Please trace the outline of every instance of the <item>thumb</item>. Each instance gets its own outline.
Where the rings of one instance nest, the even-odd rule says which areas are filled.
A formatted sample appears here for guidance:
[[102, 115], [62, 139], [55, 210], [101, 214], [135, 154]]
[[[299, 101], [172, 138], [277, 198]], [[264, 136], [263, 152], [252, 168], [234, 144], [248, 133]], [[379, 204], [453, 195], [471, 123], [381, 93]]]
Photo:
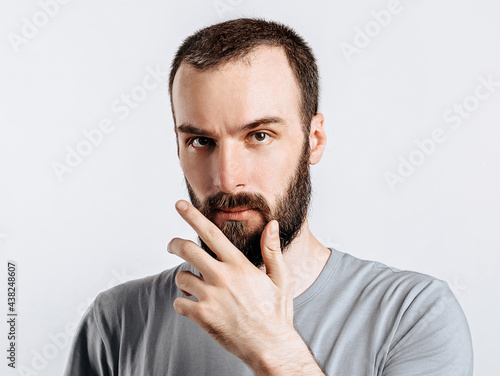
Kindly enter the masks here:
[[271, 220], [266, 226], [261, 237], [261, 249], [262, 255], [266, 269], [266, 273], [271, 280], [280, 288], [284, 288], [286, 283], [285, 266], [282, 254], [279, 233], [279, 223], [275, 220]]

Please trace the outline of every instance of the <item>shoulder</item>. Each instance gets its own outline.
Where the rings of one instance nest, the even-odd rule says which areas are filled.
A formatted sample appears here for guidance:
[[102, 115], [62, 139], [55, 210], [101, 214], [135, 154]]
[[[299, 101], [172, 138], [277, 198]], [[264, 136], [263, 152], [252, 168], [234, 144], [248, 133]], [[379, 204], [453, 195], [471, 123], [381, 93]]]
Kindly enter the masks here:
[[336, 272], [342, 282], [348, 285], [357, 285], [363, 289], [368, 289], [371, 293], [376, 292], [393, 295], [398, 295], [402, 294], [410, 298], [414, 298], [422, 292], [452, 295], [447, 283], [432, 276], [414, 271], [404, 270], [389, 266], [379, 262], [359, 259], [349, 254], [337, 251], [339, 254], [340, 261]]
[[189, 264], [185, 263], [164, 271], [158, 274], [130, 281], [116, 286], [100, 293], [86, 311], [76, 331], [66, 369], [65, 375], [85, 375], [108, 374], [108, 370], [113, 370], [112, 374], [118, 374], [118, 361], [124, 346], [136, 346], [143, 338], [148, 325], [155, 329], [155, 320], [161, 320], [165, 317], [177, 317], [173, 312], [172, 302], [180, 293], [175, 285], [174, 279], [176, 274], [181, 270], [194, 270]]
[[355, 292], [354, 303], [363, 305], [363, 312], [370, 312], [373, 326], [385, 332], [386, 363], [384, 375], [418, 374], [429, 367], [427, 375], [472, 375], [472, 345], [469, 327], [462, 309], [447, 282], [422, 273], [394, 268], [378, 262], [363, 260], [341, 252], [337, 275], [341, 278], [342, 287]]
[[97, 319], [100, 317], [107, 317], [111, 320], [120, 318], [126, 311], [128, 316], [135, 315], [147, 315], [146, 311], [150, 309], [153, 301], [160, 304], [165, 304], [175, 299], [180, 294], [175, 284], [175, 277], [178, 272], [182, 270], [189, 270], [195, 272], [192, 266], [185, 262], [172, 268], [157, 274], [133, 280], [120, 284], [102, 292], [96, 297], [92, 308]]
[[462, 310], [447, 282], [422, 273], [394, 268], [378, 262], [359, 259], [346, 253], [338, 252], [339, 260], [335, 277], [342, 294], [348, 295], [355, 304], [365, 305], [369, 309], [380, 313], [384, 312], [390, 315], [397, 322], [431, 321], [439, 318], [442, 322], [447, 321], [449, 326], [455, 323], [459, 326], [468, 329], [466, 321]]

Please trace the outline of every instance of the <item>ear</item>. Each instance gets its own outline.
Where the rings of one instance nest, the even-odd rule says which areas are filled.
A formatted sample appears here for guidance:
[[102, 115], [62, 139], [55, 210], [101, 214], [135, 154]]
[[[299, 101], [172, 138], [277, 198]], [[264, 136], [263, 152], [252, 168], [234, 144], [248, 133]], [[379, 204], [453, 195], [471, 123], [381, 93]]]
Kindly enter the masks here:
[[326, 143], [326, 135], [324, 129], [324, 118], [322, 114], [318, 113], [312, 118], [309, 137], [310, 147], [311, 152], [310, 157], [309, 164], [313, 165], [317, 163], [321, 160]]

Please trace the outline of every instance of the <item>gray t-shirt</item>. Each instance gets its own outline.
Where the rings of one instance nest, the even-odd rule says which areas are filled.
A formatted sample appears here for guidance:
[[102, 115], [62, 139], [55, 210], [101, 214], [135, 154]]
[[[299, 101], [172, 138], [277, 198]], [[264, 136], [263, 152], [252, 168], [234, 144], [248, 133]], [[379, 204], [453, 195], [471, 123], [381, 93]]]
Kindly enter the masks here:
[[[361, 260], [333, 249], [331, 255], [321, 274], [309, 288], [294, 300], [294, 317], [295, 327], [309, 347], [322, 369], [330, 376], [434, 376], [472, 376], [472, 347], [469, 329], [462, 310], [446, 283], [423, 274], [397, 270], [376, 262]], [[65, 374], [69, 376], [116, 375], [124, 376], [157, 375], [204, 375], [217, 376], [253, 375], [252, 370], [239, 359], [224, 349], [191, 320], [174, 312], [172, 302], [181, 294], [173, 280], [179, 270], [190, 270], [199, 275], [189, 264], [184, 263], [157, 275], [125, 283], [99, 294], [84, 316], [76, 333]]]

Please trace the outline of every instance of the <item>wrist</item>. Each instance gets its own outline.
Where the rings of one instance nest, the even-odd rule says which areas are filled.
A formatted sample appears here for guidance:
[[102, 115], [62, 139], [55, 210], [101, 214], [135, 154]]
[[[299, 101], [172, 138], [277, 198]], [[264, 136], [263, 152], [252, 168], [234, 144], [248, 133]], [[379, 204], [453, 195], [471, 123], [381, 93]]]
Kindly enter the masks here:
[[258, 354], [253, 358], [251, 363], [247, 362], [253, 370], [257, 376], [281, 376], [295, 374], [306, 374], [311, 376], [318, 375], [324, 375], [310, 351], [308, 347], [298, 333], [294, 329], [281, 336], [281, 341], [272, 341]]

